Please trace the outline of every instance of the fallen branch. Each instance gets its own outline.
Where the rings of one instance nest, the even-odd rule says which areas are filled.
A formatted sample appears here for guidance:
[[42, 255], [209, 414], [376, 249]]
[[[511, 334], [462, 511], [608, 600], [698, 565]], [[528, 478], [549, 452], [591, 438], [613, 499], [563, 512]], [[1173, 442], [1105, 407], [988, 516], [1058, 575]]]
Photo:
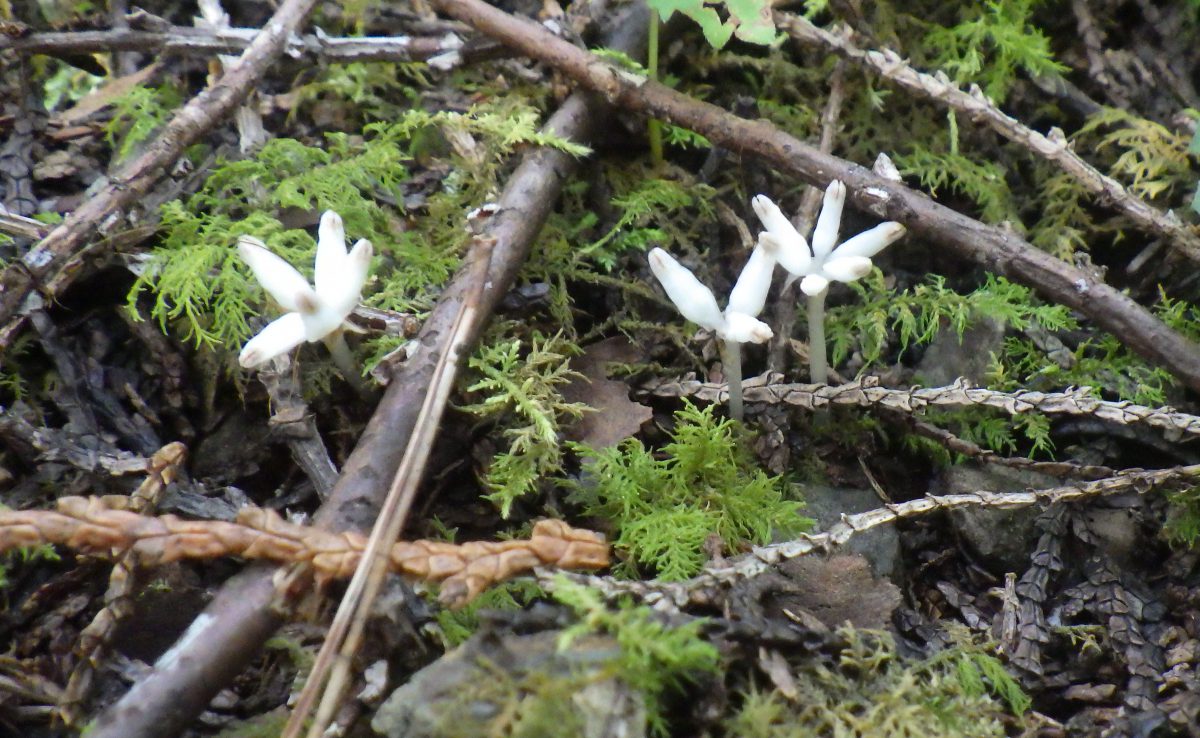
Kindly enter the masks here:
[[[207, 705], [212, 696], [248, 662], [281, 623], [290, 598], [275, 587], [275, 568], [258, 566], [249, 569], [228, 581], [171, 651], [155, 665], [154, 670], [95, 720], [89, 738], [146, 738], [175, 735]], [[412, 431], [439, 356], [448, 348], [451, 327], [464, 297], [475, 292], [478, 285], [461, 270], [446, 288], [415, 340], [416, 352], [393, 372], [385, 393], [326, 502], [315, 515], [316, 524], [333, 530], [370, 530]], [[559, 150], [542, 148], [528, 152], [509, 180], [498, 202], [499, 208], [479, 235], [496, 239], [479, 307], [466, 335], [473, 342], [499, 301], [510, 290], [539, 230], [551, 212], [565, 182], [578, 166], [577, 160]], [[599, 97], [582, 91], [567, 99], [542, 130], [581, 143], [588, 143], [603, 127], [606, 109]], [[636, 56], [644, 46], [649, 16], [641, 9], [625, 14], [606, 45]]]
[[1061, 132], [1053, 128], [1049, 137], [1031, 129], [999, 109], [975, 86], [968, 95], [946, 78], [917, 72], [893, 51], [862, 50], [853, 44], [850, 30], [843, 28], [832, 32], [816, 26], [803, 17], [787, 13], [776, 13], [776, 24], [797, 41], [821, 47], [878, 74], [914, 94], [949, 107], [976, 122], [982, 122], [1005, 138], [1025, 148], [1033, 154], [1053, 163], [1089, 192], [1117, 209], [1147, 231], [1165, 239], [1191, 260], [1200, 262], [1200, 235], [1171, 212], [1163, 212], [1129, 192], [1116, 180], [1103, 174], [1076, 153]]
[[[826, 532], [806, 535], [796, 540], [754, 548], [751, 552], [723, 565], [707, 567], [700, 575], [682, 582], [646, 581], [629, 581], [597, 576], [566, 575], [570, 580], [598, 589], [609, 600], [632, 596], [661, 610], [674, 610], [691, 605], [712, 605], [723, 588], [756, 576], [785, 561], [816, 552], [826, 552], [847, 542], [854, 536], [882, 525], [937, 512], [966, 507], [1016, 508], [1039, 504], [1062, 503], [1134, 491], [1142, 494], [1162, 486], [1200, 478], [1200, 464], [1154, 471], [1132, 470], [1101, 480], [1045, 489], [1000, 493], [987, 491], [941, 496], [933, 495], [852, 515], [845, 515]], [[552, 590], [560, 573], [539, 571], [539, 580], [545, 588]]]
[[[973, 387], [963, 378], [946, 387], [897, 389], [878, 386], [876, 378], [868, 377], [838, 386], [774, 383], [761, 377], [744, 383], [745, 401], [772, 404], [783, 403], [809, 410], [823, 409], [834, 405], [875, 406], [911, 413], [920, 413], [932, 406], [955, 407], [980, 406], [995, 408], [1013, 415], [1031, 412], [1058, 415], [1088, 416], [1122, 425], [1142, 424], [1162, 429], [1173, 439], [1186, 435], [1200, 435], [1200, 417], [1178, 412], [1170, 408], [1152, 408], [1123, 401], [1107, 401], [1095, 397], [1087, 386], [1060, 392], [1017, 391], [1009, 392]], [[670, 397], [692, 397], [714, 403], [724, 402], [726, 385], [685, 380], [654, 380], [644, 386], [651, 394]]]
[[142, 154], [114, 174], [108, 184], [88, 199], [19, 260], [6, 268], [0, 276], [0, 349], [7, 347], [25, 320], [20, 311], [36, 288], [54, 296], [72, 281], [91, 252], [99, 247], [95, 241], [89, 242], [95, 231], [113, 227], [125, 209], [142, 198], [183, 152], [242, 102], [270, 66], [283, 52], [290, 38], [315, 4], [315, 0], [285, 0], [235, 63], [228, 66], [224, 75], [181, 108]]
[[[235, 522], [185, 520], [172, 515], [151, 517], [117, 507], [131, 498], [91, 497], [65, 497], [58, 499], [57, 510], [0, 511], [0, 551], [47, 544], [64, 545], [80, 552], [108, 556], [115, 552], [133, 555], [141, 566], [151, 567], [182, 560], [209, 559], [231, 556], [310, 566], [319, 582], [350, 577], [356, 569], [367, 543], [363, 535], [340, 533], [285, 522], [275, 511], [265, 508], [243, 508]], [[608, 566], [608, 547], [600, 534], [572, 527], [558, 520], [542, 520], [535, 525], [530, 539], [456, 544], [440, 541], [404, 541], [393, 544], [386, 559], [391, 572], [441, 585], [440, 600], [449, 607], [461, 607], [488, 587], [540, 566], [596, 569]]]
[[[186, 26], [170, 26], [160, 30], [117, 29], [92, 31], [35, 33], [17, 39], [0, 35], [0, 52], [8, 50], [24, 55], [37, 54], [64, 56], [102, 52], [142, 52], [165, 56], [178, 55], [217, 55], [240, 54], [250, 45], [258, 30], [251, 28], [232, 28], [218, 32]], [[438, 36], [408, 36], [337, 38], [321, 34], [291, 35], [282, 51], [293, 59], [307, 59], [314, 63], [341, 63], [387, 61], [425, 61], [444, 54], [447, 63], [455, 59], [464, 42], [452, 32]]]
[[911, 233], [929, 240], [992, 271], [1033, 288], [1052, 301], [1064, 304], [1087, 316], [1143, 356], [1167, 368], [1193, 390], [1200, 390], [1200, 347], [1161, 322], [1137, 302], [1093, 276], [1039, 250], [1011, 232], [989, 226], [939, 204], [927, 196], [851, 162], [824, 153], [767, 122], [741, 119], [718, 107], [680, 93], [644, 77], [619, 68], [563, 40], [534, 23], [510, 15], [479, 0], [432, 0], [432, 6], [521, 52], [556, 68], [584, 87], [600, 92], [615, 107], [658, 118], [705, 135], [713, 144], [762, 157], [776, 169], [824, 189], [834, 178], [844, 182], [856, 206], [881, 218], [903, 222]]

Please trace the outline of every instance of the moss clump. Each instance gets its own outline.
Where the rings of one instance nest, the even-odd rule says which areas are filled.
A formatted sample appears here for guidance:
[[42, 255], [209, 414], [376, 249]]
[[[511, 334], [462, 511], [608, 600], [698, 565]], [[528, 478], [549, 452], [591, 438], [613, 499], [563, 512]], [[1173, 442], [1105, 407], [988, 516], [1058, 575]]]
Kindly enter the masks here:
[[576, 484], [570, 499], [585, 506], [587, 514], [609, 519], [616, 530], [614, 546], [626, 555], [623, 567], [627, 573], [642, 567], [650, 568], [662, 579], [682, 579], [696, 574], [705, 563], [704, 544], [714, 534], [730, 549], [745, 541], [767, 544], [776, 530], [787, 535], [810, 528], [812, 520], [799, 515], [803, 502], [787, 498], [784, 479], [770, 476], [757, 467], [735, 421], [716, 418], [713, 406], [703, 409], [687, 403], [676, 415], [678, 425], [659, 456], [633, 438], [615, 448], [600, 450], [582, 448], [581, 453], [594, 459], [584, 467], [584, 483]]
[[836, 666], [830, 667], [815, 661], [802, 665], [795, 676], [798, 695], [790, 702], [778, 693], [752, 689], [745, 693], [741, 709], [724, 723], [728, 734], [748, 738], [795, 738], [818, 735], [893, 738], [950, 738], [967, 735], [979, 737], [1006, 735], [1004, 724], [1005, 706], [1018, 713], [1028, 708], [1028, 699], [995, 658], [976, 649], [951, 649], [924, 661], [910, 662], [900, 659], [890, 636], [846, 629], [840, 632], [849, 641]]

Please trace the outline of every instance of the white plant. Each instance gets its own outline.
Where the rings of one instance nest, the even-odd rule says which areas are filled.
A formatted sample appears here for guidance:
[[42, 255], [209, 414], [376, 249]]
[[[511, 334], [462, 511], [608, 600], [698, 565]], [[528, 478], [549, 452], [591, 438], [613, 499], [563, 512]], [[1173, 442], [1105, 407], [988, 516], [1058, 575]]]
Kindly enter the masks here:
[[741, 377], [741, 343], [765, 343], [774, 336], [771, 328], [756, 318], [764, 306], [775, 264], [775, 244], [760, 242], [753, 251], [731, 293], [726, 309], [721, 311], [711, 290], [697, 279], [693, 273], [660, 248], [654, 248], [649, 254], [650, 267], [671, 300], [686, 319], [712, 331], [721, 339], [721, 351], [729, 389], [730, 415], [737, 420], [743, 418]]
[[769, 244], [779, 264], [792, 275], [788, 283], [799, 278], [801, 291], [807, 296], [809, 335], [809, 360], [811, 382], [823, 384], [828, 380], [824, 325], [825, 299], [831, 282], [852, 282], [868, 274], [874, 266], [870, 258], [904, 235], [905, 227], [897, 222], [886, 222], [853, 237], [837, 246], [846, 189], [841, 181], [835, 180], [827, 187], [822, 208], [812, 235], [811, 250], [807, 240], [801, 235], [773, 201], [761, 194], [753, 199], [752, 206], [766, 229], [759, 237], [759, 244]]
[[239, 364], [247, 369], [257, 367], [305, 342], [323, 341], [328, 346], [339, 369], [351, 383], [358, 383], [358, 372], [343, 335], [344, 322], [359, 302], [373, 252], [371, 243], [363, 238], [347, 253], [342, 218], [334, 211], [325, 211], [320, 220], [314, 270], [314, 286], [310, 284], [291, 264], [269, 250], [261, 240], [246, 234], [238, 239], [239, 254], [249, 266], [258, 282], [277, 303], [288, 312], [270, 323], [244, 346], [239, 356]]

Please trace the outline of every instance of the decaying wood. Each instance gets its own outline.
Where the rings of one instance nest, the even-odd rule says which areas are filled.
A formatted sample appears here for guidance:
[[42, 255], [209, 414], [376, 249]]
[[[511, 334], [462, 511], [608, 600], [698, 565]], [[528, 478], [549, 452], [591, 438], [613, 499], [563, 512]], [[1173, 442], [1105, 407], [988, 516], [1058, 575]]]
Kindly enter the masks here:
[[882, 219], [903, 222], [912, 234], [946, 248], [950, 252], [1038, 291], [1043, 297], [1081, 312], [1144, 357], [1164, 367], [1195, 391], [1200, 389], [1200, 347], [1167, 326], [1131, 298], [1095, 277], [1042, 251], [1010, 231], [987, 225], [935, 202], [931, 198], [855, 163], [824, 153], [764, 120], [744, 120], [714, 105], [692, 98], [637, 74], [633, 74], [563, 40], [533, 22], [518, 18], [479, 0], [432, 0], [432, 6], [519, 51], [554, 67], [584, 87], [599, 92], [616, 107], [664, 120], [700, 133], [716, 145], [763, 158], [777, 170], [824, 189], [835, 178], [845, 183], [853, 205]]
[[1003, 112], [975, 86], [969, 93], [962, 91], [947, 78], [918, 72], [893, 51], [860, 50], [851, 39], [851, 32], [844, 28], [831, 31], [816, 26], [803, 17], [788, 13], [776, 13], [776, 21], [782, 30], [798, 41], [825, 49], [876, 73], [917, 96], [937, 102], [965, 115], [971, 121], [983, 123], [1002, 136], [1055, 165], [1103, 203], [1111, 205], [1147, 231], [1164, 238], [1191, 260], [1200, 262], [1200, 233], [1171, 212], [1163, 212], [1126, 190], [1119, 182], [1096, 169], [1075, 152], [1060, 130], [1052, 129], [1050, 135], [1043, 135]]
[[[965, 378], [945, 387], [897, 389], [879, 386], [877, 378], [869, 377], [836, 386], [771, 382], [763, 376], [744, 383], [745, 401], [772, 404], [783, 403], [809, 410], [827, 408], [834, 405], [875, 406], [910, 413], [919, 413], [930, 407], [989, 407], [1014, 415], [1031, 412], [1053, 415], [1087, 416], [1123, 425], [1143, 424], [1165, 431], [1169, 437], [1177, 439], [1183, 435], [1200, 435], [1200, 416], [1178, 412], [1171, 408], [1153, 408], [1124, 401], [1109, 401], [1096, 398], [1088, 387], [1072, 388], [1062, 392], [1046, 392], [1022, 390], [1009, 392], [973, 387]], [[645, 385], [645, 389], [655, 395], [674, 397], [686, 396], [716, 403], [724, 402], [725, 385], [685, 380], [653, 380]]]
[[[274, 568], [253, 567], [229, 581], [170, 653], [171, 659], [156, 664], [154, 670], [94, 721], [90, 738], [148, 738], [174, 735], [208, 704], [209, 698], [253, 657], [282, 621], [288, 604], [273, 585]], [[462, 270], [450, 282], [416, 338], [414, 355], [394, 370], [385, 393], [326, 502], [316, 514], [315, 523], [335, 530], [370, 530], [413, 428], [421, 401], [429, 387], [438, 356], [448, 348], [449, 331], [463, 299], [477, 287]], [[561, 189], [578, 165], [576, 158], [555, 149], [539, 148], [526, 153], [504, 188], [497, 210], [480, 233], [496, 240], [479, 308], [469, 335], [473, 342], [494, 309], [513, 284], [536, 235], [554, 207]], [[567, 99], [542, 130], [579, 143], [588, 143], [601, 130], [608, 111], [600, 98], [582, 91]], [[644, 47], [648, 18], [644, 8], [634, 8], [621, 18], [606, 46], [637, 56]]]
[[97, 244], [93, 239], [94, 231], [112, 227], [125, 209], [144, 196], [186, 149], [237, 107], [254, 88], [268, 68], [283, 52], [290, 38], [315, 4], [315, 0], [285, 0], [246, 49], [237, 63], [229, 67], [224, 75], [181, 108], [140, 156], [121, 168], [107, 185], [91, 196], [40, 242], [0, 274], [0, 349], [7, 347], [23, 323], [22, 308], [35, 289], [53, 297], [72, 282]]
[[[136, 552], [115, 553], [109, 585], [104, 596], [104, 606], [80, 633], [75, 652], [77, 663], [58, 702], [60, 715], [67, 725], [76, 725], [84, 717], [84, 703], [88, 696], [92, 681], [119, 622], [127, 618], [134, 610], [135, 573], [140, 563]], [[174, 442], [157, 451], [147, 464], [147, 478], [128, 499], [128, 510], [145, 516], [153, 512], [167, 487], [177, 475], [186, 455], [186, 448], [180, 443]]]
[[[62, 497], [55, 510], [0, 511], [0, 550], [49, 544], [63, 545], [85, 554], [110, 555], [115, 551], [132, 553], [141, 566], [153, 566], [188, 559], [208, 559], [229, 556], [270, 561], [279, 564], [306, 564], [322, 582], [351, 576], [360, 562], [368, 540], [355, 533], [341, 533], [285, 522], [275, 511], [264, 508], [244, 508], [235, 522], [185, 520], [172, 515], [151, 517], [123, 508], [128, 497]], [[456, 544], [439, 541], [407, 541], [394, 544], [387, 555], [388, 568], [398, 574], [442, 585], [440, 599], [450, 607], [463, 606], [487, 587], [540, 566], [595, 569], [608, 566], [608, 547], [600, 534], [571, 527], [561, 521], [543, 520], [536, 524], [530, 539]]]
[[[948, 495], [931, 495], [857, 514], [845, 515], [826, 532], [804, 535], [797, 540], [756, 547], [748, 554], [707, 567], [697, 576], [681, 582], [619, 580], [608, 577], [568, 575], [572, 580], [600, 590], [609, 600], [631, 595], [659, 609], [673, 610], [692, 605], [711, 605], [721, 590], [735, 583], [761, 574], [779, 563], [816, 552], [826, 552], [847, 542], [856, 535], [894, 521], [965, 507], [1017, 508], [1038, 504], [1065, 503], [1102, 496], [1133, 492], [1144, 493], [1164, 486], [1195, 482], [1200, 476], [1200, 464], [1153, 471], [1133, 470], [1100, 480], [1037, 490], [1001, 493], [986, 491]], [[549, 574], [539, 577], [543, 586], [553, 589], [556, 576]]]

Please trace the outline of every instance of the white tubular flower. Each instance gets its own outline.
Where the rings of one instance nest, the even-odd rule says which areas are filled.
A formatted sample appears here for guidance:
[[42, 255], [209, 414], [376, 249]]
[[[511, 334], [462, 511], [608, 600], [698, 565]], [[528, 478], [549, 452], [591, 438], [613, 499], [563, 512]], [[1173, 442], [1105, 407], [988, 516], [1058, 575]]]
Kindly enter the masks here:
[[313, 342], [325, 339], [339, 330], [360, 299], [373, 251], [370, 241], [359, 240], [347, 254], [342, 220], [335, 212], [327, 211], [321, 216], [314, 276], [315, 288], [290, 264], [268, 250], [260, 239], [243, 235], [238, 242], [239, 254], [250, 267], [257, 280], [279, 305], [289, 312], [271, 323], [245, 345], [239, 356], [240, 366], [253, 368], [289, 351], [305, 341]]
[[904, 226], [896, 222], [886, 222], [851, 238], [835, 248], [839, 236], [840, 222], [846, 196], [846, 187], [841, 181], [833, 180], [826, 190], [822, 209], [813, 233], [812, 250], [775, 204], [763, 195], [757, 195], [751, 203], [767, 231], [759, 235], [760, 242], [771, 242], [777, 246], [776, 259], [792, 276], [802, 278], [801, 289], [806, 295], [815, 296], [824, 292], [832, 281], [852, 282], [868, 274], [872, 267], [871, 258], [905, 234]]
[[741, 275], [731, 295], [729, 307], [722, 313], [711, 290], [700, 282], [693, 273], [660, 248], [653, 248], [649, 255], [650, 267], [669, 297], [686, 319], [715, 332], [722, 339], [739, 343], [747, 342], [762, 343], [770, 340], [773, 334], [769, 326], [753, 317], [763, 308], [774, 262], [769, 250], [760, 246], [756, 248]]

